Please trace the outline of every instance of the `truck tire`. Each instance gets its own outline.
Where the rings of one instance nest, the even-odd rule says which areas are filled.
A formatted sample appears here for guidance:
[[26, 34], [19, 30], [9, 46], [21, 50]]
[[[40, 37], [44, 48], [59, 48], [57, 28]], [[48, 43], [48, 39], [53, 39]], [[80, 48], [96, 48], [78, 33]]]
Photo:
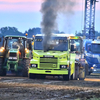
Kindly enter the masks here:
[[6, 70], [7, 69], [3, 68], [3, 58], [0, 58], [0, 76], [6, 76]]
[[79, 63], [76, 62], [75, 65], [75, 75], [74, 80], [77, 80], [79, 76]]
[[89, 71], [87, 75], [91, 75], [91, 71], [90, 73]]
[[84, 80], [86, 75], [86, 72], [85, 69], [86, 71], [85, 67], [85, 63], [80, 63], [79, 70], [79, 80]]
[[71, 77], [70, 74], [70, 69], [68, 72], [68, 75], [63, 75], [63, 80], [68, 81], [69, 81]]
[[70, 76], [68, 75], [63, 75], [63, 80], [68, 81], [70, 80]]
[[88, 64], [85, 64], [85, 71], [86, 75], [90, 75], [89, 68], [88, 69]]
[[36, 78], [41, 79], [45, 79], [46, 77], [46, 75], [42, 74], [36, 76], [38, 77]]
[[44, 79], [46, 78], [46, 75], [40, 75], [42, 76], [39, 78]]
[[35, 79], [36, 77], [36, 75], [31, 73], [29, 73], [28, 77], [31, 79]]
[[22, 76], [24, 77], [28, 77], [28, 73], [29, 63], [30, 63], [28, 58], [24, 58], [23, 60], [22, 67]]

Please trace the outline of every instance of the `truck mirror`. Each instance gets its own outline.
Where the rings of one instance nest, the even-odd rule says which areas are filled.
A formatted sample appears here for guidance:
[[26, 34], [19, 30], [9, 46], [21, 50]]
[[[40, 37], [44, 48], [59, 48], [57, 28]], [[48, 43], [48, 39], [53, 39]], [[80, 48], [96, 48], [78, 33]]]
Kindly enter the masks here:
[[71, 45], [71, 51], [76, 51], [74, 49], [74, 45]]
[[91, 51], [91, 48], [89, 46], [88, 50]]
[[89, 51], [91, 51], [91, 45], [89, 45], [88, 48]]

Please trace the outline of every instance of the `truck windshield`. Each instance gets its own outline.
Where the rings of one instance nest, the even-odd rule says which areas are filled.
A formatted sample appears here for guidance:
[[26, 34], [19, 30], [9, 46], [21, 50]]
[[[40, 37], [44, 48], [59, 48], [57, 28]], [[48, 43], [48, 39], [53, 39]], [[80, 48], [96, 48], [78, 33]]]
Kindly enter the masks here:
[[[50, 45], [48, 49], [48, 50], [59, 51], [67, 51], [68, 49], [68, 42], [67, 37], [52, 37], [52, 38], [48, 43], [48, 45]], [[43, 37], [37, 36], [36, 38], [35, 36], [34, 49], [35, 50], [43, 50]]]
[[72, 51], [81, 52], [81, 47], [82, 43], [80, 42], [83, 42], [79, 39], [71, 39], [70, 42], [71, 47], [72, 46], [71, 50], [72, 48]]
[[8, 39], [7, 46], [9, 49], [13, 49], [11, 48], [16, 49], [20, 49], [21, 47], [21, 45], [22, 47], [24, 42], [21, 38], [20, 40], [17, 38], [13, 38], [15, 39]]
[[93, 44], [92, 43], [91, 52], [96, 53], [100, 53], [100, 44]]

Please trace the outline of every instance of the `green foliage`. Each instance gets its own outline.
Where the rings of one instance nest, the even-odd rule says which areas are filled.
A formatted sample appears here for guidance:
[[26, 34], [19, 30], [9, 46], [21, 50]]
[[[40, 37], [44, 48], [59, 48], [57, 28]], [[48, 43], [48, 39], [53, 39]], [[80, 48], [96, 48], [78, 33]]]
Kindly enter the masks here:
[[23, 33], [19, 32], [17, 28], [13, 27], [3, 27], [0, 29], [0, 33], [5, 36], [6, 35], [25, 35]]
[[[43, 33], [41, 32], [41, 28], [37, 27], [37, 28], [28, 29], [28, 31], [26, 31], [23, 33], [19, 31], [18, 30], [16, 27], [11, 27], [7, 26], [9, 27], [2, 27], [0, 30], [0, 38], [3, 34], [4, 36], [7, 35], [14, 35], [23, 36], [24, 34], [24, 37], [27, 32], [28, 36], [26, 37], [31, 38], [32, 38], [33, 35], [39, 34]], [[59, 34], [57, 33], [61, 34], [64, 34], [64, 32], [60, 32], [57, 30], [55, 30], [51, 32]], [[83, 33], [79, 32], [76, 32], [75, 35], [78, 36], [83, 36]], [[100, 32], [96, 31], [95, 32], [95, 37], [96, 37], [100, 36]]]
[[28, 36], [26, 37], [31, 38], [32, 38], [32, 36], [37, 34], [41, 34], [41, 28], [33, 28], [31, 29], [27, 30], [29, 31], [25, 31], [24, 36], [27, 32]]

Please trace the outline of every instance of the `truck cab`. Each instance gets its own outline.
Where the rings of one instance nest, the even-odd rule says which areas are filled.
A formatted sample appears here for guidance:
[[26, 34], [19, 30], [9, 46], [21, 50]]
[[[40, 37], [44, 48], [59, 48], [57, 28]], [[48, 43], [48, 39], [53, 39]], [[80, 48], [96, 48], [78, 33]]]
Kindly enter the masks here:
[[87, 63], [88, 61], [89, 70], [89, 74], [94, 73], [100, 73], [100, 40], [93, 40], [95, 41], [91, 41], [91, 44], [87, 47], [89, 48], [89, 52], [85, 54], [87, 55], [85, 56]]
[[90, 51], [91, 44], [92, 40], [90, 39], [84, 39], [83, 42], [84, 56], [85, 58], [86, 56]]
[[[44, 50], [43, 41], [44, 38], [43, 35], [36, 35], [34, 41], [33, 53], [33, 57], [30, 61], [29, 74], [29, 78], [37, 78], [38, 75], [41, 78], [46, 78], [44, 77], [48, 75], [57, 76], [63, 76], [63, 78], [64, 80], [75, 79], [75, 63], [76, 53], [73, 51], [76, 51], [76, 50], [72, 51], [70, 44], [71, 40], [68, 35], [67, 37], [66, 34], [62, 35], [63, 34], [53, 34], [50, 40], [51, 41], [47, 41], [48, 43], [47, 48], [46, 46], [46, 50]], [[77, 53], [78, 52], [81, 50], [77, 50]]]

